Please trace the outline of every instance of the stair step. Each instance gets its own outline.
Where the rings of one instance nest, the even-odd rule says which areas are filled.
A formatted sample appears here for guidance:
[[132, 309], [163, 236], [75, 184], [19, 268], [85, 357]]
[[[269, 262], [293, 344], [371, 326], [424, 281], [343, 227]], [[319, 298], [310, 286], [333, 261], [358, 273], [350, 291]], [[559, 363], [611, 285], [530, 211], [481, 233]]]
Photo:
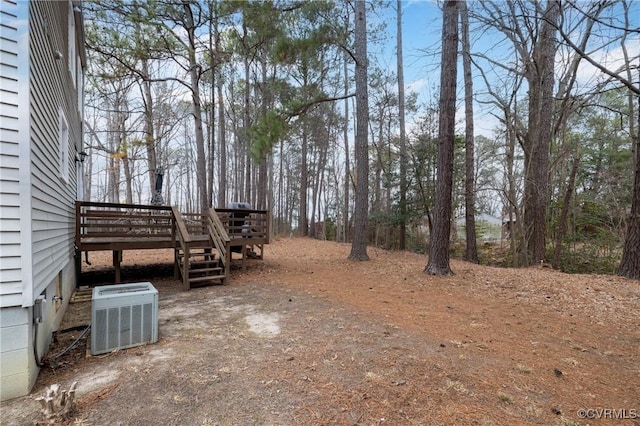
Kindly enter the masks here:
[[181, 276], [185, 276], [184, 263], [188, 263], [188, 281], [190, 287], [197, 287], [220, 283], [224, 285], [226, 278], [224, 272], [224, 268], [221, 257], [223, 254], [213, 247], [208, 252], [206, 248], [191, 248], [187, 257], [179, 246], [175, 254]]
[[[217, 252], [211, 253], [198, 253], [190, 252], [189, 255], [190, 258], [200, 257], [205, 258], [219, 258], [219, 256]], [[182, 251], [178, 252], [178, 257], [180, 258], [184, 258], [184, 254]]]
[[223, 280], [225, 279], [225, 275], [209, 275], [211, 276], [198, 277], [190, 278], [189, 281], [190, 284], [195, 284], [200, 283], [217, 280]]
[[204, 273], [215, 272], [217, 273], [222, 272], [222, 268], [218, 267], [214, 267], [216, 268], [191, 268], [189, 269], [189, 273], [190, 275], [195, 274], [200, 274]]
[[216, 259], [212, 260], [206, 260], [196, 261], [190, 260], [189, 264], [193, 266], [210, 265], [218, 265], [219, 263], [219, 259]]

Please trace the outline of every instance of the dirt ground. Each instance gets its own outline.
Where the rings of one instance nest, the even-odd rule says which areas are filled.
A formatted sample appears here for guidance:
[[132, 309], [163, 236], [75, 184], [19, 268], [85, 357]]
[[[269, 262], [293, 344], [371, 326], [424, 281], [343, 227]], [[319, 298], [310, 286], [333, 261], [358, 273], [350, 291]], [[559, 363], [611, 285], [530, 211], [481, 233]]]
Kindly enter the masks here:
[[[123, 281], [151, 281], [159, 291], [159, 343], [88, 357], [86, 337], [64, 356], [56, 357], [81, 331], [60, 332], [31, 395], [1, 404], [1, 425], [33, 424], [41, 418], [34, 398], [43, 395], [45, 387], [57, 382], [65, 388], [78, 381], [77, 408], [68, 424], [97, 425], [216, 425], [362, 424], [483, 425], [640, 425], [640, 283], [611, 276], [567, 275], [544, 268], [500, 269], [453, 261], [454, 277], [434, 277], [424, 274], [425, 256], [369, 248], [370, 262], [347, 261], [350, 245], [299, 238], [276, 240], [266, 248], [264, 261], [251, 261], [247, 271], [233, 270], [230, 284], [183, 291], [172, 277], [171, 252], [124, 252]], [[112, 271], [100, 272], [111, 260], [110, 253], [92, 254], [85, 281], [109, 283]], [[91, 301], [70, 304], [62, 329], [89, 323]]]

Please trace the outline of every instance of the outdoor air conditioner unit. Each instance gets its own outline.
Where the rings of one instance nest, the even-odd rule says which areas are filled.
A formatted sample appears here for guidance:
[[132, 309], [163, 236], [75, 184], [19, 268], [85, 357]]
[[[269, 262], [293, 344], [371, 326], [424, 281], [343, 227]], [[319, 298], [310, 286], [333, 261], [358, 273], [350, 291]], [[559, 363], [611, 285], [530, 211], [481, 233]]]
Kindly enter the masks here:
[[94, 287], [92, 295], [91, 340], [91, 354], [96, 355], [149, 343], [156, 343], [158, 339], [158, 293], [151, 283], [147, 282], [135, 283]]

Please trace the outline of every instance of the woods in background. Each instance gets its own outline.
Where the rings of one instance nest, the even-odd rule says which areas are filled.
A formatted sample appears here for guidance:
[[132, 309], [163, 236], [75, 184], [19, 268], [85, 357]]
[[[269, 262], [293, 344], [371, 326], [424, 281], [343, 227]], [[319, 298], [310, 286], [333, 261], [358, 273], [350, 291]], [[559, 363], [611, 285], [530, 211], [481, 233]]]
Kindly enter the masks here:
[[[340, 1], [129, 1], [94, 0], [84, 2], [89, 67], [86, 85], [87, 200], [150, 204], [158, 168], [164, 170], [163, 201], [189, 212], [240, 200], [273, 211], [274, 232], [353, 242], [352, 258], [366, 258], [366, 244], [427, 252], [427, 242], [447, 253], [460, 251], [468, 260], [522, 267], [546, 261], [566, 271], [620, 273], [640, 280], [640, 176], [638, 156], [640, 119], [640, 34], [636, 5], [629, 1], [583, 2], [536, 1], [472, 2], [461, 5], [447, 21], [461, 38], [454, 43], [452, 80], [454, 107], [442, 107], [442, 98], [418, 102], [417, 93], [405, 92], [402, 32], [403, 3]], [[375, 23], [394, 6], [397, 66], [391, 69], [367, 47], [383, 43], [389, 29]], [[479, 114], [496, 121], [492, 135], [474, 135], [473, 124]], [[486, 224], [475, 222], [481, 213], [497, 218], [501, 238], [489, 238]], [[438, 159], [443, 135], [442, 118], [453, 124], [447, 139], [452, 160]], [[438, 190], [445, 190], [441, 174], [451, 181], [450, 197], [436, 205]], [[439, 58], [445, 39], [438, 47], [426, 46], [424, 54]], [[356, 23], [362, 15], [368, 23], [364, 36]], [[442, 207], [451, 213], [440, 218]]]

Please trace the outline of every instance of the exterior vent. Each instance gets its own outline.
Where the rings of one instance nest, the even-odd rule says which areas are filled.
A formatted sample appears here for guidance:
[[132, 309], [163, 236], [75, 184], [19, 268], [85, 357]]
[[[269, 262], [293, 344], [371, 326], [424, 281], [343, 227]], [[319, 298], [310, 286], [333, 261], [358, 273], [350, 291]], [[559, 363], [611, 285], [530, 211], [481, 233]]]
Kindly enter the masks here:
[[91, 341], [91, 354], [96, 355], [149, 343], [156, 343], [158, 339], [158, 293], [151, 283], [147, 282], [124, 284], [95, 287], [92, 294]]

